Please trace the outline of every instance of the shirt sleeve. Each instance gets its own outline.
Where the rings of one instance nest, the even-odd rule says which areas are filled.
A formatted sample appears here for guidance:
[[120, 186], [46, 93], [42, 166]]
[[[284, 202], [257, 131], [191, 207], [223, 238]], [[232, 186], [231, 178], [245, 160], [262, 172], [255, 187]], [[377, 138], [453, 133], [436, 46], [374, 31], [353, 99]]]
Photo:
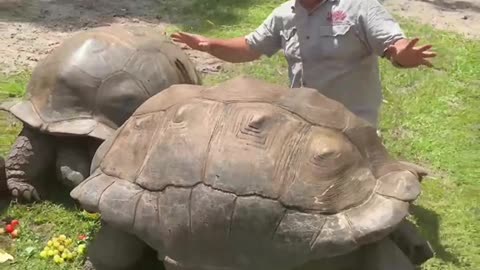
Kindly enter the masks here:
[[245, 37], [247, 44], [254, 50], [266, 56], [270, 57], [276, 53], [281, 47], [280, 28], [281, 20], [276, 16], [277, 10], [275, 9], [264, 21], [259, 27]]
[[393, 17], [378, 0], [366, 0], [367, 3], [365, 12], [366, 34], [368, 42], [374, 53], [380, 56], [383, 56], [385, 50], [397, 41], [406, 37], [400, 26]]

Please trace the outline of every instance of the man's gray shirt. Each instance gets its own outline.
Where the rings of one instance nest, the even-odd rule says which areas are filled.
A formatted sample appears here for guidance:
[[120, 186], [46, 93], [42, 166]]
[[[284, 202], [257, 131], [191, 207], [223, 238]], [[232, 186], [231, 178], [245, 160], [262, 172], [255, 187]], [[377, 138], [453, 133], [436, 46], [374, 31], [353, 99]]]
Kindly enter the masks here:
[[263, 23], [253, 32], [246, 36], [247, 43], [255, 50], [270, 57], [282, 48], [288, 63], [291, 87], [308, 87], [316, 89], [326, 96], [342, 103], [354, 113], [370, 122], [373, 126], [377, 126], [379, 109], [382, 101], [382, 95], [378, 60], [388, 46], [405, 36], [399, 25], [377, 0], [327, 0], [310, 13], [300, 5], [298, 0], [291, 0], [276, 8]]

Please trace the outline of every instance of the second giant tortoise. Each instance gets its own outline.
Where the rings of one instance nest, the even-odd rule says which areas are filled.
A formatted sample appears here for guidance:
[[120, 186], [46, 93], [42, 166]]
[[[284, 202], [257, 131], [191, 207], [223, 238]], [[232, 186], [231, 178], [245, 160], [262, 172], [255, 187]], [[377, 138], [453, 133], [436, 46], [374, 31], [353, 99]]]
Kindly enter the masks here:
[[4, 104], [3, 109], [7, 110], [24, 123], [23, 129], [16, 140], [6, 161], [7, 185], [13, 196], [28, 200], [39, 199], [42, 192], [45, 171], [50, 171], [51, 164], [56, 165], [57, 176], [67, 187], [72, 188], [85, 179], [89, 174], [90, 161], [98, 145], [109, 136], [133, 113], [136, 108], [151, 96], [174, 84], [201, 84], [200, 78], [188, 56], [176, 45], [155, 29], [146, 27], [117, 27], [97, 28], [76, 34], [66, 40], [35, 67], [27, 89], [27, 97], [24, 101]]
[[343, 269], [368, 270], [406, 270], [414, 267], [408, 258], [388, 236], [405, 220], [410, 204], [421, 192], [419, 169], [391, 158], [376, 134], [376, 129], [346, 109], [341, 104], [329, 99], [312, 89], [302, 88], [293, 90], [253, 79], [239, 77], [213, 87], [175, 85], [149, 99], [108, 139], [98, 149], [92, 163], [91, 176], [72, 191], [71, 195], [87, 210], [101, 213], [104, 224], [90, 248], [91, 261], [99, 269], [134, 269], [144, 249], [153, 248], [168, 269], [209, 270], [225, 269], [238, 270]]

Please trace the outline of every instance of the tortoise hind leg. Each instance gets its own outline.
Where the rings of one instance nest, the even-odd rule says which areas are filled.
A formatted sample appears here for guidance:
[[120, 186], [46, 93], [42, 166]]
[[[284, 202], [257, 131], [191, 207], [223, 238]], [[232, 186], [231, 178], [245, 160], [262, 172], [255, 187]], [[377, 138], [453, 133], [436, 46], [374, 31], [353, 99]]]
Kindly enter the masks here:
[[90, 260], [89, 264], [91, 264], [88, 269], [103, 270], [139, 270], [143, 269], [162, 270], [164, 269], [162, 262], [157, 259], [156, 253], [147, 245], [135, 236], [113, 227], [103, 222], [102, 221], [102, 226], [97, 234], [88, 248], [88, 256]]
[[40, 200], [42, 182], [46, 179], [39, 179], [41, 175], [49, 166], [53, 162], [54, 154], [54, 145], [49, 136], [41, 133], [26, 126], [25, 125], [17, 138], [7, 158], [5, 166], [7, 181], [7, 186], [13, 197], [20, 199], [24, 199], [28, 201], [35, 200]]

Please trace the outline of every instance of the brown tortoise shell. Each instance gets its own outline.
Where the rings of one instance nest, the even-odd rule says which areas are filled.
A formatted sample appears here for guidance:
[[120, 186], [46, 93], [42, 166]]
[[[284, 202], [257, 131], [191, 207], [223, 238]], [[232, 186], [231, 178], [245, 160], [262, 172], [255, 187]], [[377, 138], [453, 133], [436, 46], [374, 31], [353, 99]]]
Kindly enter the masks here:
[[92, 176], [71, 192], [72, 197], [80, 202], [87, 210], [100, 212], [106, 222], [133, 233], [158, 251], [160, 257], [194, 269], [291, 269], [310, 260], [348, 253], [364, 244], [379, 240], [388, 234], [407, 216], [409, 203], [417, 198], [420, 192], [419, 178], [415, 169], [391, 158], [376, 134], [376, 129], [344, 108], [344, 106], [309, 88], [291, 89], [249, 78], [239, 77], [212, 87], [185, 85], [175, 85], [147, 100], [120, 129], [98, 149], [92, 165]]
[[35, 67], [27, 89], [27, 100], [2, 104], [2, 109], [7, 110], [28, 125], [48, 133], [68, 135], [85, 135], [101, 139], [105, 139], [129, 117], [140, 104], [160, 91], [174, 84], [202, 84], [193, 64], [181, 49], [153, 28], [143, 27], [127, 27], [111, 26], [97, 28], [76, 34], [66, 40]]

